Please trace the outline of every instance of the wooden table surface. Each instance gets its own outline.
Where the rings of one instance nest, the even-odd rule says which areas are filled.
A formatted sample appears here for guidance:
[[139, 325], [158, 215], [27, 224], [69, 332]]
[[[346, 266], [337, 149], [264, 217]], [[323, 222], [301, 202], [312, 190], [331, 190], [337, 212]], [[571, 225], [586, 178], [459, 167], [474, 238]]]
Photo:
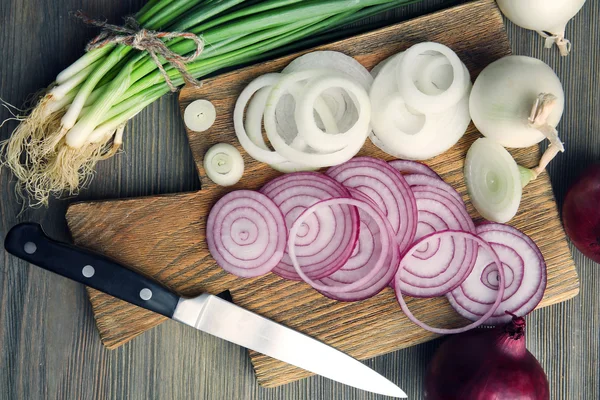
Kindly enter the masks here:
[[[257, 385], [247, 352], [239, 347], [173, 322], [166, 323], [114, 351], [102, 348], [83, 286], [17, 260], [0, 250], [0, 399], [241, 399], [379, 399], [383, 397], [353, 389], [317, 376], [274, 389], [265, 389]], [[0, 97], [16, 106], [22, 104], [30, 94], [50, 83], [57, 73], [76, 59], [95, 32], [70, 18], [69, 11], [82, 9], [93, 15], [102, 15], [113, 21], [140, 8], [142, 0], [70, 0], [42, 1], [0, 0]], [[569, 185], [586, 166], [600, 159], [600, 8], [597, 0], [589, 0], [567, 29], [567, 37], [573, 41], [573, 54], [562, 59], [556, 50], [544, 50], [542, 38], [506, 22], [514, 53], [538, 57], [553, 67], [564, 84], [567, 100], [565, 116], [558, 127], [568, 151], [553, 162], [549, 171], [560, 208]], [[542, 364], [549, 378], [553, 399], [600, 399], [600, 266], [585, 258], [572, 246], [582, 285], [580, 295], [573, 300], [534, 312], [528, 317], [527, 346]], [[199, 184], [174, 94], [153, 104], [128, 124], [123, 154], [100, 164], [95, 181], [76, 199], [85, 200], [140, 196], [196, 190]], [[411, 399], [421, 399], [424, 370], [440, 341], [435, 341], [369, 360], [367, 364], [401, 385]], [[53, 201], [49, 209], [28, 210], [17, 218], [20, 208], [13, 193], [13, 183], [7, 170], [0, 172], [0, 238], [18, 221], [38, 221], [53, 237], [68, 240], [64, 215], [68, 201]], [[393, 22], [449, 6], [449, 1], [425, 0], [419, 4], [375, 18], [371, 21]], [[15, 124], [9, 121], [0, 129], [0, 140], [8, 137]], [[0, 121], [10, 116], [6, 109], [0, 108]]]

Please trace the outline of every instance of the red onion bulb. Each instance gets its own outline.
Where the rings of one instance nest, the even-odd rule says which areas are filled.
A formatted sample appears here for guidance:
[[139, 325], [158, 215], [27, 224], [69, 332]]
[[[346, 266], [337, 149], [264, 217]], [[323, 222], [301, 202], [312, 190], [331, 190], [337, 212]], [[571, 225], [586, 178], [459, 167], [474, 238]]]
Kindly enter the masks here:
[[545, 374], [540, 364], [525, 346], [525, 319], [514, 316], [508, 324], [491, 329], [479, 329], [452, 336], [441, 345], [430, 364], [425, 380], [425, 398], [429, 400], [456, 400], [460, 399], [479, 400], [549, 400], [549, 385]]
[[562, 217], [564, 226], [567, 234], [571, 239], [574, 245], [586, 256], [600, 264], [600, 164], [594, 164], [588, 168], [568, 190], [562, 210]]

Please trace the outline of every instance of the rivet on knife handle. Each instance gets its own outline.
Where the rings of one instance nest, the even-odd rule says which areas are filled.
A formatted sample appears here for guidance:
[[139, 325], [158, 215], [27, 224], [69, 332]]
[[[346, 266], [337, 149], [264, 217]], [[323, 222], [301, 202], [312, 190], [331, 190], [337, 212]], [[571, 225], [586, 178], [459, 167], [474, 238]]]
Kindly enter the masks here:
[[12, 228], [7, 235], [5, 241], [5, 247], [8, 252], [20, 258], [47, 270], [84, 284], [125, 301], [171, 318], [179, 301], [179, 296], [158, 283], [124, 267], [118, 263], [102, 255], [67, 244], [58, 242], [51, 239], [45, 234], [39, 224], [31, 223], [22, 223]]

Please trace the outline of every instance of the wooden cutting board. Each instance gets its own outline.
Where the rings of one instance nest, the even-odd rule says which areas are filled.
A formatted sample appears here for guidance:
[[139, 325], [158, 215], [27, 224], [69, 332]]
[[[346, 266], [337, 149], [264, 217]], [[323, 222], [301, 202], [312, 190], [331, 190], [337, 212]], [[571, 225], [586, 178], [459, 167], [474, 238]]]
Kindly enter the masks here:
[[[435, 335], [418, 328], [402, 314], [390, 288], [370, 299], [354, 303], [337, 302], [326, 298], [303, 283], [284, 280], [273, 274], [253, 279], [240, 279], [221, 270], [208, 253], [205, 241], [205, 220], [213, 203], [231, 189], [255, 189], [280, 174], [265, 165], [254, 161], [243, 152], [246, 170], [241, 183], [230, 189], [219, 188], [207, 179], [202, 166], [202, 156], [207, 148], [220, 141], [237, 145], [231, 117], [236, 97], [249, 81], [264, 73], [279, 71], [299, 54], [296, 54], [205, 80], [201, 88], [183, 88], [180, 97], [181, 109], [197, 98], [209, 99], [215, 105], [218, 117], [214, 126], [204, 134], [187, 131], [203, 189], [199, 192], [132, 199], [73, 204], [68, 210], [67, 219], [74, 241], [78, 244], [106, 254], [163, 283], [183, 295], [193, 296], [203, 292], [216, 294], [229, 289], [236, 304], [319, 339], [359, 359], [366, 359], [433, 339]], [[473, 78], [489, 63], [511, 52], [501, 16], [493, 0], [480, 0], [318, 48], [341, 51], [354, 57], [369, 69], [383, 59], [416, 43], [429, 40], [443, 43], [455, 50], [470, 70]], [[510, 223], [531, 236], [541, 249], [548, 265], [548, 286], [540, 307], [567, 300], [578, 294], [579, 281], [560, 221], [548, 176], [543, 174], [526, 188], [519, 213]], [[109, 348], [116, 348], [145, 331], [163, 322], [165, 318], [89, 289], [89, 294], [102, 341]], [[463, 195], [471, 215], [477, 220], [481, 219], [469, 202], [462, 174], [464, 156], [469, 146], [479, 135], [472, 126], [462, 140], [448, 152], [426, 162]], [[265, 386], [277, 386], [305, 377], [310, 373], [257, 353], [250, 352], [259, 382]], [[433, 325], [447, 327], [465, 323], [451, 309], [444, 298], [434, 299], [409, 299], [408, 304], [418, 317]], [[512, 152], [519, 163], [531, 167], [537, 164], [539, 149], [534, 147]], [[367, 141], [360, 154], [392, 159]]]

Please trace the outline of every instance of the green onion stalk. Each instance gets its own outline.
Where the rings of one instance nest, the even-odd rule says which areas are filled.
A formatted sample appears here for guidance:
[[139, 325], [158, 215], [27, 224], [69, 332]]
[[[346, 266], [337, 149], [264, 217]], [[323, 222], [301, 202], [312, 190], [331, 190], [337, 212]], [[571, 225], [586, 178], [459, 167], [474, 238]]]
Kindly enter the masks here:
[[[28, 115], [19, 117], [20, 122], [9, 139], [0, 144], [1, 165], [10, 168], [17, 180], [16, 192], [32, 206], [47, 205], [50, 197], [59, 197], [65, 193], [72, 195], [87, 184], [93, 175], [95, 164], [116, 154], [122, 143], [124, 128], [128, 120], [171, 90], [165, 76], [177, 87], [185, 83], [182, 73], [162, 56], [157, 55], [163, 71], [147, 51], [136, 50], [124, 44], [111, 42], [88, 51], [79, 59], [60, 73]], [[337, 35], [340, 27], [402, 5], [413, 3], [419, 0], [151, 0], [133, 17], [139, 26], [151, 31], [192, 33], [201, 38], [204, 45], [198, 57], [185, 65], [192, 77], [198, 79], [222, 70], [272, 57]], [[186, 57], [197, 51], [197, 42], [178, 37], [164, 42], [170, 52]]]

